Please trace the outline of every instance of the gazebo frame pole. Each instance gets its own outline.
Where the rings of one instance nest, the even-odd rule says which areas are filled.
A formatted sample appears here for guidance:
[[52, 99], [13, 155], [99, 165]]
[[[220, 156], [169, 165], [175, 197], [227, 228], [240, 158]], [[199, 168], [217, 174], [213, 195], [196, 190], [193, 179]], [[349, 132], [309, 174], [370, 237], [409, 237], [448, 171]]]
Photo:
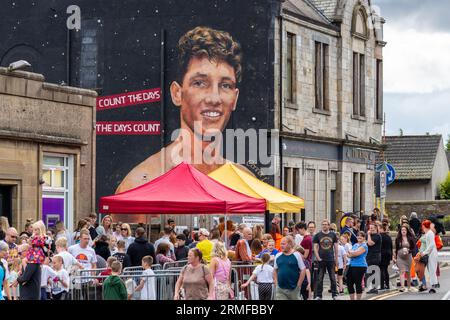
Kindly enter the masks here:
[[224, 244], [226, 249], [228, 249], [227, 240], [227, 215], [225, 212], [224, 224], [225, 222], [224, 235]]

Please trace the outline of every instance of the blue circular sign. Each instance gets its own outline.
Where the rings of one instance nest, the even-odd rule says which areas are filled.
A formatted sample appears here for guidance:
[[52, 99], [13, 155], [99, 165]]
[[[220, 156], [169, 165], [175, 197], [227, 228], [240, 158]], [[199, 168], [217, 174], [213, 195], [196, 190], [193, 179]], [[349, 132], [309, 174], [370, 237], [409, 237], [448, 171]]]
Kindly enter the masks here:
[[382, 171], [382, 170], [386, 171], [386, 181], [387, 185], [389, 185], [393, 183], [396, 177], [396, 172], [393, 166], [388, 163], [383, 163], [385, 164], [379, 164], [376, 169], [378, 170], [376, 171]]

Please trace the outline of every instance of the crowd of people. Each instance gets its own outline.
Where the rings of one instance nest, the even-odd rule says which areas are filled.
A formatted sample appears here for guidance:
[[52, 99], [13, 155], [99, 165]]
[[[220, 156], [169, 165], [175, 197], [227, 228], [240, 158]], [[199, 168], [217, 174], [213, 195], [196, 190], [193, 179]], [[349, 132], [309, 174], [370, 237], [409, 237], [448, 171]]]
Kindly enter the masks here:
[[[202, 228], [192, 232], [186, 230], [177, 234], [174, 220], [170, 219], [156, 241], [151, 244], [143, 227], [137, 227], [133, 234], [129, 223], [114, 223], [111, 216], [104, 216], [97, 227], [95, 213], [79, 221], [73, 233], [68, 232], [61, 221], [48, 231], [42, 221], [28, 222], [21, 234], [2, 219], [0, 238], [0, 277], [2, 293], [0, 300], [56, 300], [67, 299], [70, 291], [82, 293], [85, 286], [93, 284], [79, 276], [81, 270], [102, 270], [93, 282], [100, 291], [101, 298], [107, 300], [125, 300], [130, 299], [157, 300], [154, 266], [184, 261], [175, 285], [173, 299], [199, 300], [208, 299], [227, 300], [237, 298], [234, 284], [238, 283], [240, 298], [257, 298], [261, 300], [306, 300], [323, 298], [325, 272], [329, 275], [331, 296], [334, 300], [340, 295], [349, 294], [351, 299], [361, 299], [364, 290], [369, 294], [390, 289], [389, 267], [397, 268], [400, 275], [399, 290], [406, 291], [416, 286], [418, 291], [436, 292], [439, 287], [438, 251], [443, 247], [439, 235], [441, 227], [429, 220], [420, 221], [413, 212], [410, 219], [402, 217], [398, 226], [398, 234], [393, 242], [390, 233], [390, 222], [386, 219], [380, 221], [379, 211], [375, 210], [367, 220], [361, 220], [356, 216], [346, 217], [344, 226], [339, 230], [335, 224], [323, 219], [320, 230], [316, 230], [315, 222], [290, 223], [281, 230], [279, 217], [274, 217], [269, 233], [263, 233], [263, 226], [256, 225], [251, 228], [244, 224], [237, 225], [222, 218], [217, 226], [210, 230]], [[139, 267], [143, 276], [133, 279], [130, 287], [122, 277], [123, 270], [129, 267]], [[373, 284], [371, 274], [377, 270], [379, 279]], [[249, 268], [234, 268], [245, 265]]]

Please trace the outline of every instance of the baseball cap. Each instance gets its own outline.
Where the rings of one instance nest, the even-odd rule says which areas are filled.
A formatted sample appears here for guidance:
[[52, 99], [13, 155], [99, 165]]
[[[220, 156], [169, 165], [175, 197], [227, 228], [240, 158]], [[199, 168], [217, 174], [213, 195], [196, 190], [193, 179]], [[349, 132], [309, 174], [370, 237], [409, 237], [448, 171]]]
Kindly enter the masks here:
[[209, 236], [209, 232], [208, 230], [204, 228], [200, 228], [199, 231], [199, 236], [200, 234], [203, 235], [207, 237]]

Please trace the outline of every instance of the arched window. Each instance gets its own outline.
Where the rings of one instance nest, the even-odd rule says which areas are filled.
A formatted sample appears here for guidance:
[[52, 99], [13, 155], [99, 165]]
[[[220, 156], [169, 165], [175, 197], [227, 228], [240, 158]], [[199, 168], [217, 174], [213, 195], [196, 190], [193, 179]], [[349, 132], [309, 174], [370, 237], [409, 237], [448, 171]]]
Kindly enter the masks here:
[[367, 13], [363, 5], [359, 4], [360, 5], [355, 6], [352, 22], [352, 35], [356, 37], [360, 38], [364, 40], [368, 40], [369, 38], [368, 17]]

